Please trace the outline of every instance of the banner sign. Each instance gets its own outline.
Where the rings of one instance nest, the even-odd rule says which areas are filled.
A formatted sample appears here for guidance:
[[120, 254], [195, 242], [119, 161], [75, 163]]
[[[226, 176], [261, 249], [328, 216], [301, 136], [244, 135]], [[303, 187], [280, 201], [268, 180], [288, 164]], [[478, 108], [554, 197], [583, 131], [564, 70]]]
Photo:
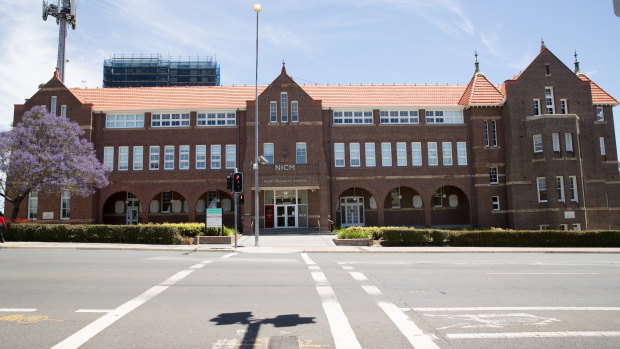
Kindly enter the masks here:
[[207, 228], [211, 227], [220, 228], [222, 227], [222, 209], [220, 208], [207, 208], [206, 211], [206, 226]]

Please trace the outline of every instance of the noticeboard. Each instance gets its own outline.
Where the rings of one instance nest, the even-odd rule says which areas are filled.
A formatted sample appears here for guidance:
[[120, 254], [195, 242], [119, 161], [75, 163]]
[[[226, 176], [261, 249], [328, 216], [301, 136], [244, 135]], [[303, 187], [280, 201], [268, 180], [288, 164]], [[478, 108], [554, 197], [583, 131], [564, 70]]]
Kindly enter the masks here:
[[211, 227], [220, 228], [222, 227], [222, 209], [220, 208], [207, 208], [206, 211], [206, 226], [207, 228]]

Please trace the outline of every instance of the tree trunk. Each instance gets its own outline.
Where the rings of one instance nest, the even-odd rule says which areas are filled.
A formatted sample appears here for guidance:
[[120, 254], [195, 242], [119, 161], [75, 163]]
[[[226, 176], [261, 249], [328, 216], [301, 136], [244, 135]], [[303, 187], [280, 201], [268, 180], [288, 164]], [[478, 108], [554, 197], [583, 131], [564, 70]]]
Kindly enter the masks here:
[[19, 197], [10, 202], [13, 204], [13, 208], [12, 212], [11, 217], [12, 220], [16, 219], [19, 211], [19, 207], [23, 199], [23, 197]]

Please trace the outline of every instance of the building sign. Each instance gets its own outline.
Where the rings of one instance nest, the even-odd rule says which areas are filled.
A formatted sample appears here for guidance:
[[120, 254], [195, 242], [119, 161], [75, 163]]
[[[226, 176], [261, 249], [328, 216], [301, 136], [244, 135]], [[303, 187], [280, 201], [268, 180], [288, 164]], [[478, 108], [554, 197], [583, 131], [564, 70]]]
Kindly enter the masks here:
[[222, 209], [220, 208], [207, 208], [206, 211], [206, 226], [207, 228], [211, 227], [220, 228], [222, 227]]
[[573, 211], [565, 211], [564, 214], [565, 215], [565, 219], [574, 219], [575, 217], [575, 212]]
[[276, 164], [274, 165], [275, 171], [294, 171], [295, 169], [295, 164]]
[[42, 217], [42, 219], [53, 219], [54, 217], [54, 212], [43, 212]]

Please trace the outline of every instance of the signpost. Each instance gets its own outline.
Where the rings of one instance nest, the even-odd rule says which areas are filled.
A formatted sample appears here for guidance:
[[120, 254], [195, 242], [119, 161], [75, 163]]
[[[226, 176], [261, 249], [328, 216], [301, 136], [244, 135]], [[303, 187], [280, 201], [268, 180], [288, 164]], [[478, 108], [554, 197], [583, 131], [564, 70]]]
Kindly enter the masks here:
[[217, 228], [221, 228], [223, 233], [222, 209], [223, 208], [207, 208], [206, 211], [206, 227], [208, 228], [213, 227]]

